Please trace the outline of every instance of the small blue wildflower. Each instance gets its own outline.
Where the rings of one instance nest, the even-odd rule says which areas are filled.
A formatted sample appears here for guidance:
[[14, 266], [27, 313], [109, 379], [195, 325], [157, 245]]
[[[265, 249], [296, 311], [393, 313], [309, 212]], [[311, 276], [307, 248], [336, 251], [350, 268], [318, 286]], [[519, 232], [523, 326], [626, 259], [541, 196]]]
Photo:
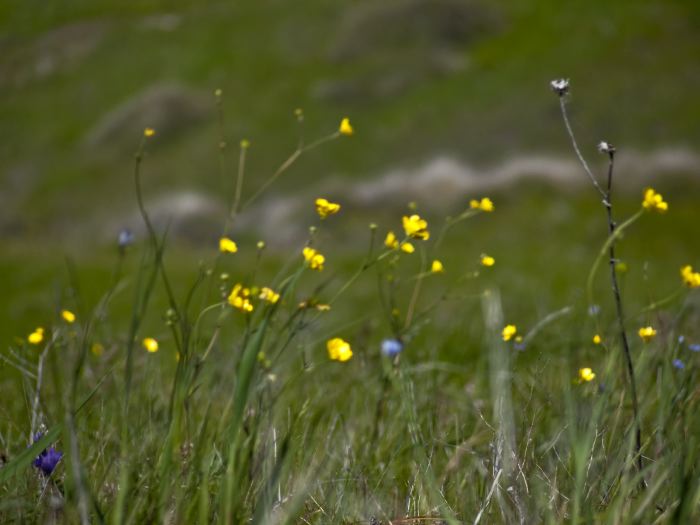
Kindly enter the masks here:
[[120, 231], [118, 237], [118, 246], [121, 251], [125, 250], [128, 246], [132, 244], [134, 240], [134, 235], [130, 230], [125, 228]]
[[381, 352], [386, 356], [391, 358], [397, 355], [403, 350], [403, 346], [402, 342], [397, 339], [384, 339], [381, 344]]
[[681, 370], [685, 368], [685, 364], [679, 359], [674, 359], [672, 363], [675, 368]]
[[683, 335], [679, 335], [678, 338], [678, 342], [679, 344], [683, 344], [685, 340], [685, 336]]
[[521, 341], [520, 342], [516, 342], [514, 345], [514, 349], [517, 351], [523, 351], [526, 349], [526, 345], [525, 342]]
[[700, 352], [700, 344], [696, 343], [694, 343], [688, 345], [688, 349], [694, 352]]
[[596, 304], [594, 304], [589, 306], [588, 311], [589, 316], [593, 317], [594, 316], [598, 315], [600, 312], [600, 306]]
[[[45, 476], [50, 476], [63, 456], [62, 452], [57, 451], [54, 447], [52, 447], [43, 450], [36, 458], [33, 463], [36, 468], [40, 469]], [[42, 438], [43, 434], [40, 432], [34, 436], [34, 442], [36, 442]]]

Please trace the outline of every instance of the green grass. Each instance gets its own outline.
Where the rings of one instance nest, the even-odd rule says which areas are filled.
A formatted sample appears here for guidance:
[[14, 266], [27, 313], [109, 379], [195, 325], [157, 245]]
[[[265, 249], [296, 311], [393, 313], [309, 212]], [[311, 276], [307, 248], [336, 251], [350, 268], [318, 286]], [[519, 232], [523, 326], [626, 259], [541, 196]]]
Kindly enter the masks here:
[[[499, 2], [492, 6], [502, 18], [500, 29], [462, 50], [469, 67], [451, 75], [428, 75], [391, 98], [366, 96], [334, 102], [313, 97], [313, 86], [321, 79], [370, 79], [390, 67], [421, 68], [422, 41], [403, 58], [390, 49], [343, 64], [326, 59], [344, 12], [359, 3], [308, 1], [293, 9], [281, 1], [229, 4], [74, 2], [62, 9], [11, 2], [0, 7], [4, 52], [0, 70], [15, 74], [32, 65], [32, 44], [48, 30], [79, 21], [101, 20], [111, 27], [93, 52], [73, 66], [23, 85], [0, 84], [0, 149], [7, 167], [26, 166], [36, 178], [0, 216], [7, 235], [2, 238], [0, 347], [0, 454], [0, 522], [210, 523], [474, 523], [632, 523], [693, 523], [699, 519], [697, 381], [700, 356], [689, 348], [700, 341], [698, 291], [682, 289], [678, 271], [684, 263], [699, 267], [697, 185], [687, 177], [657, 178], [653, 183], [671, 205], [667, 215], [645, 214], [617, 243], [618, 256], [628, 268], [620, 277], [640, 401], [644, 489], [635, 468], [632, 409], [606, 263], [601, 266], [592, 291], [601, 316], [590, 316], [585, 280], [607, 233], [603, 207], [585, 179], [569, 188], [528, 180], [492, 192], [496, 210], [454, 225], [438, 248], [434, 246], [445, 217], [458, 215], [474, 194], [441, 208], [428, 193], [417, 204], [433, 235], [412, 254], [374, 260], [389, 229], [400, 232], [405, 207], [350, 208], [320, 223], [311, 213], [293, 219], [304, 229], [315, 224], [314, 243], [328, 258], [323, 273], [302, 268], [302, 241], [270, 241], [260, 257], [255, 248], [259, 232], [235, 232], [240, 251], [234, 256], [217, 256], [214, 238], [193, 242], [166, 236], [161, 268], [153, 240], [142, 234], [121, 259], [111, 236], [86, 235], [135, 208], [132, 166], [141, 128], [103, 147], [85, 148], [84, 137], [100, 117], [135, 93], [157, 82], [175, 81], [203, 92], [211, 101], [210, 115], [181, 133], [150, 140], [141, 176], [147, 200], [173, 188], [200, 191], [224, 200], [216, 148], [218, 136], [213, 90], [222, 87], [227, 141], [251, 138], [244, 201], [297, 146], [293, 108], [304, 107], [306, 138], [334, 132], [340, 117], [349, 114], [357, 132], [302, 156], [270, 190], [278, 195], [314, 192], [330, 175], [343, 174], [345, 185], [395, 166], [411, 167], [441, 152], [485, 165], [533, 151], [573, 157], [548, 81], [561, 75], [572, 77], [571, 116], [586, 152], [602, 136], [625, 150], [696, 144], [699, 104], [695, 101], [698, 9], [689, 3]], [[236, 283], [272, 286], [283, 294], [278, 305], [260, 304], [247, 316], [226, 305], [225, 298]], [[633, 173], [618, 172], [615, 213], [619, 222], [638, 211], [642, 193]], [[37, 452], [50, 443], [65, 454], [49, 480], [30, 465]], [[174, 33], [138, 28], [139, 20], [168, 9], [182, 17]], [[347, 363], [330, 361], [324, 344], [334, 336], [350, 341], [354, 355]], [[398, 360], [381, 356], [381, 340], [401, 335], [406, 345]], [[512, 322], [527, 339], [523, 351], [501, 340], [500, 330]], [[50, 347], [28, 345], [25, 337], [38, 326], [45, 326]], [[50, 431], [34, 449], [27, 449], [33, 420]], [[418, 277], [434, 257], [444, 262], [445, 274]], [[635, 332], [646, 324], [658, 328], [657, 338], [645, 345]], [[299, 310], [300, 301], [332, 302], [331, 311]], [[588, 384], [575, 381], [581, 367], [592, 367], [597, 377]], [[143, 337], [156, 337], [161, 348], [151, 355], [140, 346]], [[58, 315], [63, 307], [77, 313], [77, 323], [68, 326]], [[235, 147], [226, 149], [226, 173], [235, 172]], [[479, 268], [482, 252], [496, 257], [495, 268]], [[369, 259], [370, 222], [378, 225]], [[172, 304], [165, 289], [164, 273], [172, 288]], [[598, 331], [605, 345], [590, 342]]]

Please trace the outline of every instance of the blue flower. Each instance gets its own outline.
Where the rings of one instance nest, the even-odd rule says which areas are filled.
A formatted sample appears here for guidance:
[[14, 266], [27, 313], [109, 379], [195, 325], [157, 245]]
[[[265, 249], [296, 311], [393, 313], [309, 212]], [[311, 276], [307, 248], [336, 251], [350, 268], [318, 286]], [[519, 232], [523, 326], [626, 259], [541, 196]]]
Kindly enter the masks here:
[[[50, 476], [63, 456], [62, 452], [57, 451], [54, 447], [52, 447], [43, 450], [36, 458], [33, 463], [36, 468], [40, 469], [45, 476]], [[34, 443], [41, 439], [43, 434], [41, 432], [34, 435]]]
[[679, 344], [683, 344], [685, 340], [685, 336], [683, 335], [679, 335], [678, 338], [678, 342]]
[[594, 304], [589, 306], [588, 312], [589, 316], [593, 317], [599, 314], [600, 312], [600, 306], [596, 304]]
[[679, 359], [674, 359], [672, 365], [677, 369], [681, 370], [685, 368], [685, 364]]
[[123, 229], [119, 232], [118, 241], [118, 246], [120, 250], [125, 250], [128, 246], [132, 244], [134, 240], [134, 236], [132, 232], [128, 229]]
[[694, 343], [688, 345], [688, 349], [694, 352], [700, 352], [700, 344], [696, 343]]
[[384, 339], [381, 344], [381, 350], [384, 355], [391, 358], [397, 355], [403, 350], [403, 346], [402, 342], [397, 339]]

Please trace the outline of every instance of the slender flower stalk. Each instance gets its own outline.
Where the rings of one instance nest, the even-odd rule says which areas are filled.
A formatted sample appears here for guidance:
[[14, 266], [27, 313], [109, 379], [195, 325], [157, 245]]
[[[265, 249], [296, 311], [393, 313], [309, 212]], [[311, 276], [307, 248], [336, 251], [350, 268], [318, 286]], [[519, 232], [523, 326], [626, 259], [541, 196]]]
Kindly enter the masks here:
[[[598, 146], [599, 151], [608, 155], [607, 185], [604, 190], [592, 172], [581, 152], [570, 124], [567, 112], [565, 99], [568, 92], [568, 81], [553, 81], [551, 85], [553, 90], [558, 94], [561, 112], [566, 129], [578, 158], [594, 187], [603, 198], [603, 204], [606, 210], [609, 237], [594, 264], [589, 275], [588, 284], [589, 300], [592, 288], [592, 279], [606, 249], [609, 261], [611, 282], [624, 358], [628, 374], [630, 394], [632, 399], [632, 404], [635, 432], [635, 456], [637, 468], [641, 474], [643, 467], [643, 459], [641, 453], [641, 426], [634, 368], [624, 321], [624, 313], [617, 276], [617, 261], [615, 251], [615, 242], [623, 230], [637, 220], [641, 215], [641, 211], [634, 215], [619, 227], [615, 223], [612, 207], [612, 183], [614, 166], [615, 148], [607, 142], [601, 142]], [[642, 477], [641, 487], [645, 488], [646, 484]]]

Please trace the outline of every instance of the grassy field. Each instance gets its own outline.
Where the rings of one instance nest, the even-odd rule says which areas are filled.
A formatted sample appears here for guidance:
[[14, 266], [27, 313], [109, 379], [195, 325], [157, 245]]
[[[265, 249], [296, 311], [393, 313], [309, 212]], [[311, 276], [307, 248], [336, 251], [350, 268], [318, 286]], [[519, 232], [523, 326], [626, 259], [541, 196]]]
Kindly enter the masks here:
[[[0, 322], [0, 523], [363, 523], [367, 524], [494, 523], [695, 523], [700, 517], [698, 390], [700, 295], [678, 272], [685, 264], [700, 268], [697, 170], [664, 170], [664, 176], [621, 169], [615, 175], [614, 214], [618, 225], [641, 213], [615, 240], [617, 270], [636, 388], [633, 396], [604, 244], [609, 237], [605, 208], [581, 169], [563, 183], [525, 177], [483, 192], [452, 195], [443, 189], [364, 205], [353, 196], [361, 183], [377, 179], [393, 168], [410, 169], [442, 154], [484, 169], [529, 153], [576, 161], [549, 80], [562, 75], [573, 78], [567, 102], [582, 147], [602, 183], [608, 162], [593, 147], [601, 137], [640, 153], [671, 147], [693, 152], [698, 140], [698, 8], [691, 2], [498, 2], [492, 3], [438, 2], [426, 12], [421, 2], [305, 2], [298, 8], [273, 0], [233, 4], [74, 2], [60, 9], [11, 1], [0, 6], [0, 154], [5, 161], [0, 222], [0, 286], [5, 294]], [[160, 195], [191, 191], [212, 205], [205, 223], [185, 232], [156, 211]], [[246, 203], [296, 148], [301, 132], [307, 145], [332, 133], [328, 141], [298, 157], [249, 209], [225, 211], [241, 176], [239, 140], [249, 138], [241, 203]], [[651, 183], [669, 204], [668, 212], [641, 211], [645, 184]], [[286, 198], [301, 204], [296, 215], [262, 226]], [[342, 208], [323, 220], [315, 212], [315, 197], [328, 197]], [[389, 230], [416, 247], [411, 254], [384, 244]], [[134, 244], [118, 249], [117, 234], [122, 224], [134, 225]], [[308, 245], [326, 256], [322, 272], [301, 254]], [[427, 235], [402, 224], [413, 213], [427, 220]], [[217, 250], [221, 231], [237, 242], [236, 254]], [[334, 132], [345, 115], [356, 129], [351, 137]], [[471, 208], [470, 200], [491, 197], [496, 210]], [[280, 294], [277, 301], [259, 297], [264, 286]], [[273, 234], [293, 221], [294, 235]], [[235, 300], [237, 283], [251, 291]], [[516, 325], [517, 335], [507, 338], [506, 325]], [[645, 339], [638, 332], [646, 326], [656, 331]], [[303, 127], [293, 113], [304, 107]]]

